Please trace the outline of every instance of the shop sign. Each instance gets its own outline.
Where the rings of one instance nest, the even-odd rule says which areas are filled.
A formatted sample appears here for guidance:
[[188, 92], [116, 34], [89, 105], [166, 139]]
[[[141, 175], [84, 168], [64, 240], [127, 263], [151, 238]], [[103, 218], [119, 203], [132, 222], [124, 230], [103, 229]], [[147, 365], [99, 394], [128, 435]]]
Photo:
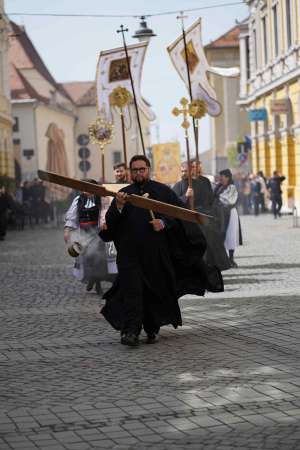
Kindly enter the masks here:
[[271, 103], [271, 113], [274, 114], [288, 114], [290, 110], [291, 106], [291, 103], [289, 98], [284, 98], [286, 99], [272, 100]]
[[262, 108], [258, 109], [255, 109], [248, 111], [248, 118], [250, 122], [257, 121], [266, 121], [267, 119], [267, 112], [266, 108]]

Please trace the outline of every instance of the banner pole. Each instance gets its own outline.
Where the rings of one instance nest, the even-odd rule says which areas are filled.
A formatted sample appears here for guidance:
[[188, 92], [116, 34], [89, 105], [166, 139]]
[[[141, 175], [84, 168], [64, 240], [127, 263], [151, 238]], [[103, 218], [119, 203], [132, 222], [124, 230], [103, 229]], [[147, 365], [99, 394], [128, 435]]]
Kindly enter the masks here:
[[135, 107], [136, 111], [137, 119], [139, 130], [142, 147], [144, 157], [145, 156], [146, 156], [144, 140], [143, 135], [140, 118], [138, 107], [137, 103], [135, 90], [132, 75], [130, 66], [130, 62], [128, 54], [128, 51], [125, 38], [124, 32], [128, 32], [128, 28], [125, 29], [123, 25], [121, 25], [119, 30], [117, 30], [117, 33], [121, 33], [122, 34], [123, 44], [125, 52], [127, 64], [128, 71], [130, 79], [134, 102]]
[[[188, 81], [188, 85], [190, 97], [190, 100], [192, 103], [193, 99], [191, 81], [190, 73], [190, 69], [188, 55], [188, 51], [186, 39], [186, 35], [184, 25], [184, 20], [187, 16], [183, 16], [183, 11], [180, 12], [181, 16], [177, 16], [177, 19], [181, 19], [182, 34], [184, 46], [185, 56], [186, 65]], [[195, 122], [195, 118], [193, 116], [193, 126], [195, 143], [196, 155], [196, 160], [197, 170], [200, 163], [199, 156], [199, 138], [198, 129]]]

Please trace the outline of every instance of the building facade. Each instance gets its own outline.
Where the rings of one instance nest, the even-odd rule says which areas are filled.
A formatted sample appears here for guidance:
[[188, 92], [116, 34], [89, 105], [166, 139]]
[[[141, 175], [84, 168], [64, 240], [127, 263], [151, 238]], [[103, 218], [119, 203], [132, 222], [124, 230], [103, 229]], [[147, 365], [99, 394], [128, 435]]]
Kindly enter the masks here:
[[[236, 103], [239, 98], [240, 77], [231, 78], [223, 77], [213, 74], [209, 74], [210, 82], [214, 88], [218, 100], [222, 107], [222, 113], [217, 117], [211, 119], [211, 147], [210, 151], [211, 165], [211, 169], [204, 167], [209, 173], [216, 174], [221, 170], [230, 167], [235, 171], [241, 171], [248, 172], [249, 168], [248, 159], [243, 160], [239, 159], [238, 148], [238, 143], [244, 141], [246, 135], [251, 134], [246, 112], [241, 110]], [[209, 44], [205, 46], [205, 52], [209, 65], [219, 67], [239, 67], [240, 63], [239, 48], [239, 43], [240, 25], [236, 25], [232, 29]]]
[[[30, 181], [37, 177], [37, 169], [50, 170], [68, 176], [79, 178], [87, 177], [99, 180], [102, 174], [102, 163], [99, 147], [89, 142], [89, 126], [97, 117], [96, 100], [96, 90], [94, 82], [79, 82], [57, 83], [48, 70], [23, 27], [11, 22], [11, 34], [9, 55], [10, 65], [10, 84], [12, 103], [14, 156], [18, 181]], [[123, 161], [123, 150], [120, 117], [114, 113], [114, 134], [112, 142], [105, 149], [105, 181], [114, 181], [113, 164]], [[131, 109], [132, 127], [126, 132], [127, 150], [128, 161], [133, 154], [142, 153], [135, 112], [132, 104]], [[141, 120], [146, 148], [150, 149], [150, 123], [141, 113]]]
[[12, 128], [13, 122], [11, 112], [10, 92], [9, 81], [9, 66], [8, 61], [9, 41], [10, 23], [4, 12], [4, 0], [0, 0], [0, 175], [14, 178], [15, 172], [13, 153]]
[[37, 169], [59, 171], [63, 175], [76, 176], [76, 162], [74, 148], [76, 113], [73, 101], [58, 83], [54, 79], [43, 62], [28, 36], [24, 28], [11, 22], [12, 35], [10, 41], [9, 57], [10, 67], [10, 84], [12, 103], [14, 156], [15, 160], [17, 181], [30, 181], [37, 177]]
[[300, 0], [248, 0], [250, 14], [246, 24], [242, 25], [240, 37], [241, 79], [239, 105], [248, 111], [251, 126], [252, 148], [252, 162], [254, 171], [263, 170], [266, 176], [271, 176], [274, 170], [286, 176], [286, 180], [283, 185], [284, 205], [291, 208], [295, 203], [300, 208]]

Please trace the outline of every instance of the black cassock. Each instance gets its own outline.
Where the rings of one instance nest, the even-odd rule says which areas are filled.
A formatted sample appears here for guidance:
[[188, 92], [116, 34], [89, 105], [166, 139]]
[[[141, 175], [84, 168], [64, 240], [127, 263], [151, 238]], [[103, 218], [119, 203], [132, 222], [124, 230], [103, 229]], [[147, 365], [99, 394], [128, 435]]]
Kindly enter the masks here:
[[[205, 259], [208, 264], [217, 266], [222, 271], [230, 268], [230, 262], [224, 246], [224, 239], [221, 226], [219, 220], [219, 214], [220, 214], [218, 202], [216, 202], [209, 178], [202, 176], [195, 179], [192, 179], [192, 187], [194, 191], [194, 207], [196, 211], [208, 214], [213, 216], [213, 218], [208, 220], [205, 224], [201, 225], [200, 227], [207, 241], [207, 247], [205, 255]], [[173, 186], [173, 190], [186, 206], [187, 208], [189, 205], [188, 199], [184, 196], [188, 188], [188, 179], [182, 179]]]
[[[115, 329], [138, 334], [143, 326], [147, 333], [157, 332], [161, 326], [170, 324], [176, 327], [183, 324], [177, 298], [185, 294], [194, 294], [203, 296], [206, 289], [216, 292], [223, 291], [223, 282], [222, 277], [218, 269], [206, 265], [201, 258], [206, 248], [206, 241], [198, 225], [155, 214], [156, 218], [162, 218], [165, 224], [165, 230], [158, 232], [154, 231], [153, 226], [149, 223], [152, 219], [149, 210], [138, 208], [126, 202], [120, 213], [114, 199], [106, 215], [108, 230], [100, 232], [101, 238], [106, 241], [113, 240], [117, 250], [117, 257], [118, 275], [112, 287], [105, 295], [106, 303], [101, 312], [108, 321]], [[142, 195], [148, 193], [150, 198], [178, 206], [184, 206], [173, 191], [165, 185], [151, 180], [142, 186], [135, 184], [125, 187], [121, 191], [131, 194]]]

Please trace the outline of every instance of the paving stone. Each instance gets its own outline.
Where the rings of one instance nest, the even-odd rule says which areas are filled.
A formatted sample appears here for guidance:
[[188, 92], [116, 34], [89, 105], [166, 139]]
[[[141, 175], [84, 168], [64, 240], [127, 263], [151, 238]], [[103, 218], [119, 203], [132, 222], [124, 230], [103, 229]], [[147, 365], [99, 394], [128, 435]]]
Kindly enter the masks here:
[[182, 329], [162, 328], [160, 342], [155, 346], [142, 345], [135, 352], [120, 346], [119, 337], [98, 312], [103, 303], [96, 294], [86, 292], [85, 287], [71, 278], [72, 263], [61, 243], [62, 230], [40, 227], [22, 232], [9, 232], [6, 241], [1, 243], [0, 282], [5, 288], [0, 303], [0, 356], [1, 364], [0, 381], [2, 389], [0, 396], [0, 449], [83, 450], [91, 448], [125, 450], [193, 450], [266, 449], [277, 450], [298, 449], [300, 438], [300, 370], [299, 355], [300, 331], [300, 300], [299, 296], [300, 274], [300, 229], [291, 229], [289, 217], [275, 222], [271, 216], [241, 217], [246, 245], [237, 251], [238, 268], [224, 273], [225, 290], [223, 294], [209, 294], [204, 298], [186, 296], [181, 302], [184, 325]]

